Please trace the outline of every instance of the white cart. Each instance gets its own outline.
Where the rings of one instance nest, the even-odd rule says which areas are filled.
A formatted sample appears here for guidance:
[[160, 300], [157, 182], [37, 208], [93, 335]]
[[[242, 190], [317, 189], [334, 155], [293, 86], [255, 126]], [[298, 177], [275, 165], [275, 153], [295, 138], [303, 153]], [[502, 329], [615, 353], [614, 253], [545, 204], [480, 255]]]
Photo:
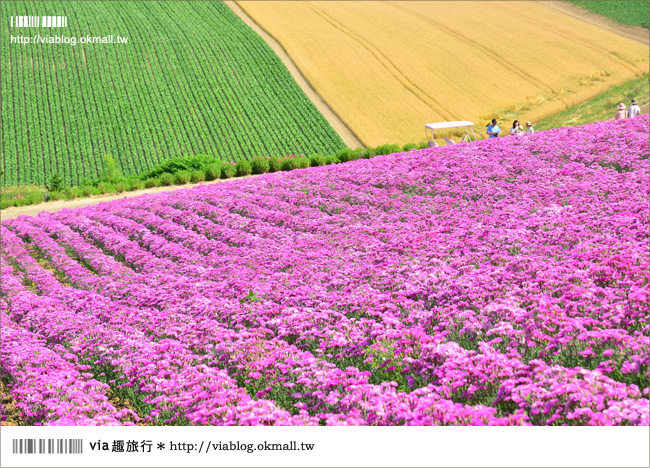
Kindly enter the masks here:
[[[460, 141], [474, 141], [477, 139], [474, 132], [473, 127], [474, 123], [470, 121], [454, 121], [452, 122], [443, 122], [427, 124], [425, 126], [425, 133], [430, 148], [440, 146], [435, 142], [434, 135], [434, 131], [437, 130], [461, 127], [465, 128], [466, 136]], [[454, 144], [453, 139], [445, 138], [447, 144]]]

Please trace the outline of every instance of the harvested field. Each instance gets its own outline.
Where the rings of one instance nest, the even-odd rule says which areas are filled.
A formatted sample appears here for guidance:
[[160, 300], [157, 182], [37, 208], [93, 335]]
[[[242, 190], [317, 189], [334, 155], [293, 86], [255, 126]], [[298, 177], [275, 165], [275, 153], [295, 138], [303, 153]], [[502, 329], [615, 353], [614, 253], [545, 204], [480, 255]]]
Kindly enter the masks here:
[[423, 140], [423, 124], [436, 121], [468, 119], [476, 121], [479, 131], [493, 117], [501, 119], [503, 128], [515, 119], [536, 121], [585, 101], [611, 86], [631, 79], [648, 71], [648, 46], [639, 43], [539, 4], [527, 2], [261, 2], [238, 2], [246, 13], [281, 44], [312, 86], [364, 144], [403, 143]]

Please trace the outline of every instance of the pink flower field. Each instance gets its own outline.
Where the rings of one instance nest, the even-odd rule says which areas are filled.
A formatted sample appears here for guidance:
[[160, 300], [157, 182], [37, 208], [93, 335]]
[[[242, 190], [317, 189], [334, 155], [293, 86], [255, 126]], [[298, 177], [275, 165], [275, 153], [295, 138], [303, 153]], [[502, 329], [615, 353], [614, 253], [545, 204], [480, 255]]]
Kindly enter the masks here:
[[645, 117], [391, 155], [337, 165], [285, 172], [5, 221], [1, 228], [2, 379], [11, 399], [28, 425], [192, 424], [197, 425], [649, 425], [649, 416], [649, 120]]

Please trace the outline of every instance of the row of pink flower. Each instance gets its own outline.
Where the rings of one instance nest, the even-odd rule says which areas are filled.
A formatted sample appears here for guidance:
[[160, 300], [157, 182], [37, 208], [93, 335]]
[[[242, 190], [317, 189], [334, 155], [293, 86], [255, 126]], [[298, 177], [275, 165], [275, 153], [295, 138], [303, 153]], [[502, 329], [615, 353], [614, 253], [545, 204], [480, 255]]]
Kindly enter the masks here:
[[[219, 324], [211, 320], [194, 321], [191, 316], [184, 316], [175, 314], [173, 320], [178, 323], [178, 341], [197, 351], [203, 351], [192, 357], [192, 361], [200, 360], [209, 347], [202, 344], [206, 336], [215, 335], [222, 341], [215, 353], [222, 355], [229, 343], [222, 343], [226, 340], [236, 343], [239, 352], [244, 352], [243, 345], [254, 350], [255, 355], [264, 355], [265, 360], [272, 360], [273, 355], [267, 355], [263, 348], [275, 348], [277, 356], [296, 360], [292, 380], [302, 379], [301, 385], [309, 382], [309, 375], [313, 375], [312, 389], [316, 391], [317, 386], [325, 376], [330, 383], [333, 377], [342, 382], [359, 387], [348, 398], [355, 397], [360, 401], [352, 406], [375, 406], [378, 402], [366, 402], [364, 395], [375, 394], [384, 397], [383, 406], [400, 404], [405, 407], [412, 406], [408, 411], [409, 418], [419, 422], [439, 406], [456, 406], [458, 411], [444, 417], [449, 421], [486, 423], [495, 410], [481, 407], [475, 408], [455, 404], [450, 401], [441, 401], [436, 397], [429, 397], [423, 400], [405, 395], [397, 395], [390, 385], [379, 386], [367, 384], [364, 374], [357, 371], [344, 372], [337, 369], [332, 370], [333, 365], [317, 361], [314, 357], [284, 344], [283, 349], [278, 349], [277, 343], [266, 343], [263, 334], [237, 333], [232, 330], [220, 329]], [[290, 417], [286, 412], [276, 411], [271, 415], [255, 415], [245, 418], [250, 408], [244, 408], [239, 411], [229, 411], [228, 417], [223, 416], [224, 411], [233, 409], [226, 404], [218, 405], [212, 395], [219, 386], [200, 386], [185, 393], [181, 392], [186, 376], [176, 374], [180, 368], [186, 373], [189, 361], [177, 347], [173, 347], [173, 352], [166, 356], [165, 366], [161, 368], [154, 356], [141, 350], [143, 363], [151, 363], [145, 368], [128, 368], [136, 357], [132, 354], [122, 360], [112, 345], [107, 356], [111, 361], [111, 365], [123, 370], [127, 369], [129, 375], [136, 375], [142, 391], [149, 396], [158, 396], [147, 400], [154, 404], [164, 402], [169, 408], [170, 398], [161, 399], [161, 382], [174, 387], [180, 393], [174, 402], [174, 408], [184, 409], [180, 397], [200, 395], [199, 408], [194, 407], [183, 415], [194, 423], [213, 424], [224, 423], [229, 424], [258, 423], [295, 424], [316, 424], [317, 418], [307, 418], [305, 409], [295, 417]], [[127, 313], [124, 307], [116, 313], [115, 308], [91, 294], [80, 294], [66, 299], [72, 292], [54, 288], [50, 290], [45, 286], [49, 281], [39, 281], [39, 289], [51, 299], [65, 299], [69, 304], [59, 302], [59, 309], [75, 306], [83, 308], [74, 311], [81, 314], [93, 299], [92, 310], [102, 318], [117, 326], [133, 325], [146, 329], [152, 334], [161, 329], [155, 338], [156, 343], [164, 343], [165, 349], [171, 346], [161, 336], [172, 333], [167, 313], [134, 309]], [[93, 339], [83, 347], [74, 347], [75, 351], [87, 360], [95, 359], [94, 364], [101, 364], [104, 356]], [[363, 421], [358, 415], [363, 412], [358, 408], [345, 414], [324, 413], [319, 416], [329, 422], [359, 423]], [[33, 260], [23, 254], [15, 247], [21, 244], [20, 239], [13, 239], [11, 256], [19, 260], [19, 269], [29, 274], [35, 267]], [[39, 243], [39, 248], [48, 255], [57, 249], [47, 250], [46, 241]], [[25, 311], [26, 305], [13, 302], [14, 311]], [[492, 422], [511, 422], [516, 418], [493, 418]], [[39, 330], [44, 334], [49, 333], [49, 323]], [[137, 337], [137, 331], [126, 329], [132, 338]], [[130, 386], [137, 382], [135, 378], [121, 385]], [[86, 335], [96, 333], [90, 323]], [[39, 312], [32, 310], [27, 317], [31, 319]], [[236, 359], [239, 366], [247, 362], [243, 359]], [[395, 418], [395, 414], [388, 414], [387, 422]], [[60, 312], [56, 320], [60, 324], [63, 319]], [[11, 239], [13, 234], [6, 232], [4, 237]], [[425, 403], [428, 411], [417, 407]], [[158, 383], [157, 388], [147, 384], [151, 382]], [[227, 308], [225, 303], [220, 309], [226, 313]], [[197, 381], [190, 381], [191, 386], [197, 386]], [[19, 315], [21, 321], [26, 322], [25, 316]], [[37, 301], [32, 298], [30, 303], [36, 305]], [[150, 373], [157, 370], [158, 374], [154, 376]], [[153, 415], [157, 415], [160, 410], [156, 409]], [[32, 231], [32, 240], [37, 239]], [[37, 270], [38, 275], [44, 273]]]
[[45, 423], [55, 425], [120, 425], [119, 420], [129, 415], [138, 416], [126, 409], [118, 411], [108, 400], [106, 393], [108, 386], [94, 379], [91, 373], [84, 372], [76, 363], [77, 358], [60, 344], [51, 343], [47, 346], [42, 336], [32, 333], [9, 319], [6, 312], [12, 302], [28, 293], [23, 285], [16, 281], [11, 273], [12, 269], [2, 258], [2, 287], [3, 295], [8, 291], [12, 292], [13, 299], [9, 303], [5, 296], [0, 301], [2, 328], [2, 337], [0, 357], [0, 365], [5, 375], [11, 377], [12, 394], [26, 422], [37, 425]]
[[173, 340], [157, 338], [153, 340], [145, 334], [148, 324], [145, 312], [133, 307], [119, 305], [93, 292], [61, 285], [50, 272], [42, 269], [24, 248], [24, 243], [3, 228], [3, 238], [12, 241], [5, 251], [28, 283], [33, 283], [35, 292], [16, 289], [18, 282], [3, 284], [3, 294], [9, 298], [9, 312], [13, 320], [37, 332], [50, 343], [62, 343], [79, 361], [78, 368], [83, 371], [103, 369], [102, 374], [114, 372], [112, 383], [119, 380], [123, 388], [132, 388], [149, 396], [146, 402], [152, 405], [151, 417], [169, 413], [168, 420], [177, 419], [182, 412], [191, 422], [198, 417], [208, 418], [206, 422], [213, 424], [258, 424], [292, 419], [290, 414], [277, 408], [272, 402], [252, 399], [230, 379], [224, 371], [205, 365], [206, 357], [195, 353]]
[[[13, 262], [16, 278], [33, 282], [38, 293], [60, 309], [87, 316], [87, 330], [102, 329], [90, 345], [80, 323], [76, 335], [51, 335], [45, 319], [29, 326], [55, 344], [59, 339], [85, 361], [108, 363], [118, 371], [115, 386], [135, 385], [157, 414], [169, 408], [196, 424], [314, 424], [518, 424], [648, 424], [648, 331], [647, 316], [648, 252], [648, 119], [644, 118], [545, 132], [527, 139], [490, 141], [439, 150], [423, 150], [331, 167], [273, 175], [6, 222], [3, 226], [3, 254]], [[237, 389], [241, 404], [233, 405], [190, 379], [209, 368], [220, 376], [211, 386]], [[8, 313], [15, 321], [44, 316], [37, 300], [17, 306], [11, 298]], [[24, 253], [36, 249], [66, 280], [41, 281], [42, 268]], [[120, 343], [123, 335], [139, 341], [131, 355], [107, 343]], [[258, 400], [264, 417], [247, 419], [242, 415]], [[162, 344], [174, 350], [161, 361], [151, 350]], [[226, 417], [221, 409], [234, 406], [238, 409]]]

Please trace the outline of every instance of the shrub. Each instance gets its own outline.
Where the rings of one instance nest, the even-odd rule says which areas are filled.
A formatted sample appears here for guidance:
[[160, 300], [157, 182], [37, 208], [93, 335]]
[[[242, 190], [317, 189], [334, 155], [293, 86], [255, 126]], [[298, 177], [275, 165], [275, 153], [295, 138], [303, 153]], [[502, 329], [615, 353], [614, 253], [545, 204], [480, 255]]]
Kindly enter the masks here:
[[305, 169], [310, 167], [310, 159], [302, 155], [301, 156], [294, 158], [296, 163], [297, 168]]
[[[176, 184], [183, 185], [189, 183], [191, 179], [191, 175], [190, 171], [184, 170], [183, 170], [174, 174], [174, 181]], [[161, 177], [162, 179], [162, 174]]]
[[129, 182], [127, 186], [127, 190], [132, 191], [140, 190], [145, 188], [145, 181], [135, 179], [130, 181]]
[[224, 162], [222, 165], [221, 170], [221, 177], [222, 179], [226, 179], [234, 177], [236, 174], [236, 165], [228, 162]]
[[47, 190], [51, 192], [59, 192], [64, 189], [63, 188], [64, 180], [58, 173], [54, 173], [50, 178], [47, 184], [46, 185]]
[[22, 196], [18, 196], [12, 199], [12, 206], [20, 207], [25, 205], [25, 200]]
[[160, 185], [160, 181], [157, 177], [153, 177], [151, 178], [147, 178], [144, 182], [145, 189], [146, 188], [151, 188], [156, 187]]
[[116, 160], [110, 155], [106, 154], [103, 158], [103, 172], [100, 174], [99, 181], [105, 184], [108, 183], [115, 183], [124, 178]]
[[52, 191], [48, 193], [48, 201], [54, 201], [59, 200], [63, 197], [62, 192], [58, 191]]
[[337, 159], [341, 162], [345, 162], [350, 161], [349, 156], [352, 150], [351, 150], [347, 148], [340, 151], [336, 154]]
[[350, 150], [349, 154], [348, 155], [347, 161], [352, 161], [356, 160], [361, 159], [362, 155], [365, 150], [362, 148], [358, 148], [354, 150]]
[[325, 156], [317, 154], [311, 154], [309, 158], [311, 168], [312, 167], [324, 166], [326, 164], [326, 160]]
[[417, 144], [417, 149], [425, 149], [429, 147], [429, 145], [428, 140], [427, 142], [423, 142], [418, 145]]
[[86, 197], [93, 195], [97, 192], [95, 187], [91, 185], [85, 185], [80, 188], [80, 189], [83, 196]]
[[100, 183], [100, 184], [97, 188], [98, 192], [101, 194], [111, 193], [115, 193], [115, 186], [112, 184], [107, 183], [105, 184]]
[[216, 159], [208, 155], [202, 154], [192, 156], [183, 156], [171, 158], [165, 161], [161, 164], [142, 175], [141, 178], [145, 179], [159, 176], [164, 173], [174, 174], [183, 171], [204, 170], [207, 166], [219, 162]]
[[393, 144], [385, 144], [378, 146], [375, 150], [375, 154], [378, 155], [386, 155], [400, 152], [401, 148], [397, 145]]
[[15, 200], [11, 199], [3, 199], [1, 200], [0, 201], [0, 209], [4, 209], [15, 206]]
[[126, 189], [126, 184], [123, 182], [118, 182], [114, 184], [114, 187], [115, 193], [121, 193], [125, 191]]
[[325, 164], [329, 165], [332, 164], [337, 164], [341, 162], [337, 156], [335, 155], [327, 155], [325, 158]]
[[65, 194], [67, 195], [67, 198], [71, 200], [79, 197], [83, 195], [80, 189], [76, 187], [71, 187], [65, 190]]
[[418, 146], [414, 143], [407, 143], [402, 147], [402, 151], [409, 151], [417, 147]]
[[86, 186], [93, 186], [98, 185], [99, 182], [96, 180], [91, 179], [86, 177], [83, 177], [80, 182], [79, 185], [79, 187]]
[[35, 204], [43, 202], [45, 193], [43, 192], [34, 192], [32, 193], [31, 193], [26, 197], [29, 202], [29, 204]]
[[221, 165], [216, 163], [212, 163], [208, 165], [207, 165], [205, 169], [205, 179], [208, 181], [219, 179], [221, 175]]
[[191, 173], [191, 178], [190, 180], [192, 183], [196, 183], [200, 182], [205, 181], [206, 177], [205, 171], [201, 170], [195, 170]]
[[45, 193], [41, 188], [29, 186], [16, 186], [14, 187], [2, 187], [0, 194], [0, 199], [5, 202], [2, 204], [3, 209], [7, 207], [30, 205], [43, 202]]
[[292, 157], [286, 157], [288, 158], [284, 158], [281, 162], [281, 170], [284, 171], [290, 171], [295, 169], [298, 167], [297, 163], [296, 158]]
[[376, 151], [377, 151], [375, 148], [369, 147], [362, 151], [360, 157], [364, 159], [370, 159], [377, 155]]
[[269, 172], [270, 168], [270, 164], [268, 159], [264, 157], [259, 156], [254, 158], [251, 165], [253, 174], [263, 174]]
[[174, 181], [174, 176], [170, 173], [162, 173], [159, 177], [159, 185], [162, 186], [168, 186], [173, 185]]
[[239, 160], [236, 165], [236, 170], [237, 176], [246, 176], [251, 175], [252, 171], [251, 163], [247, 160], [243, 159], [244, 160]]
[[269, 159], [269, 172], [273, 173], [274, 172], [278, 172], [282, 170], [282, 163], [280, 159], [275, 155], [272, 155]]
[[[32, 204], [30, 202], [27, 198], [21, 196], [21, 197], [16, 199], [14, 202], [14, 206], [19, 207], [28, 205]], [[60, 194], [62, 192], [56, 192]]]

